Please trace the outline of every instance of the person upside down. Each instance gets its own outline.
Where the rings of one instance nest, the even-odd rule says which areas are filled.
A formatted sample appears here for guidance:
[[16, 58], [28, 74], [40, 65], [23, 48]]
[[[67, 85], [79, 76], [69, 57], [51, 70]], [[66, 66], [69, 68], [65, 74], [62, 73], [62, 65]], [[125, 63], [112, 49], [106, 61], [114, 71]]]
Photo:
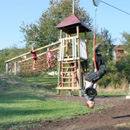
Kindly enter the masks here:
[[[94, 98], [95, 98], [97, 94], [96, 89], [97, 85], [96, 82], [103, 77], [107, 70], [106, 71], [106, 66], [102, 59], [102, 55], [100, 54], [98, 54], [99, 48], [101, 44], [99, 42], [93, 49], [94, 52], [95, 50], [96, 63], [97, 69], [98, 70], [94, 69], [94, 62], [93, 64], [93, 68], [91, 72], [85, 76], [86, 85], [87, 86], [83, 87], [83, 90], [84, 96], [87, 100], [86, 104], [88, 108], [93, 108], [95, 104]], [[91, 92], [91, 90], [93, 94], [94, 93], [92, 96]], [[91, 94], [91, 96], [89, 95]]]

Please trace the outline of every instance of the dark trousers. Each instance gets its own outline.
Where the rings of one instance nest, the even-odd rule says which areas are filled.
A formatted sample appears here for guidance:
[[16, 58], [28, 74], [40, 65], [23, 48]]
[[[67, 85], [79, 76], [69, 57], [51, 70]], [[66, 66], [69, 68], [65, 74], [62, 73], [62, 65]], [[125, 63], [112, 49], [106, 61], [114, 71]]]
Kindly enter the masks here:
[[96, 82], [103, 77], [103, 76], [106, 72], [106, 68], [105, 64], [101, 64], [103, 65], [99, 66], [99, 70], [98, 68], [97, 72], [94, 72], [94, 67], [93, 69], [90, 73], [85, 76], [85, 80], [89, 82], [95, 83]]

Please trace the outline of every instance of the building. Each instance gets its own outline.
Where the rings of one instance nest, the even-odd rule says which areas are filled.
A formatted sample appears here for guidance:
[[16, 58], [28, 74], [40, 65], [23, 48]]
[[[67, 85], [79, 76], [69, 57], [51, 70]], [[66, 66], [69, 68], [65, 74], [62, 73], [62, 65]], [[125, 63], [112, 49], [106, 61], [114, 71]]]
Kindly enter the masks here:
[[116, 45], [113, 49], [114, 53], [114, 56], [115, 62], [121, 61], [120, 60], [123, 56], [124, 58], [125, 52], [124, 46], [120, 45]]

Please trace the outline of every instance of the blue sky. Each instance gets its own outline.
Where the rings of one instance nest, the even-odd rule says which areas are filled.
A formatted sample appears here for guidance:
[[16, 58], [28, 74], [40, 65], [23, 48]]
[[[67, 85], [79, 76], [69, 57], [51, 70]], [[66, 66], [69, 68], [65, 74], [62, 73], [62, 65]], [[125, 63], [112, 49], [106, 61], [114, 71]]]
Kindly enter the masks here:
[[[25, 23], [26, 24], [35, 23], [46, 9], [49, 7], [49, 0], [0, 0], [0, 50], [6, 48], [10, 47], [16, 44], [19, 47], [24, 47], [25, 43], [20, 43], [24, 39], [23, 35], [20, 31], [20, 27], [24, 21]], [[111, 34], [113, 39], [118, 39], [113, 43], [116, 44], [121, 44], [120, 40], [122, 39], [121, 34], [124, 31], [130, 33], [130, 15], [128, 15], [110, 7], [102, 3], [100, 3], [97, 9], [97, 27], [99, 32], [101, 28], [106, 28], [110, 33]], [[130, 4], [130, 0], [120, 0], [101, 0], [103, 1], [119, 8], [127, 12], [130, 12], [129, 8]], [[85, 8], [84, 9], [90, 14], [90, 17], [94, 19], [95, 15], [95, 8], [93, 4], [92, 0], [80, 0], [80, 6]]]

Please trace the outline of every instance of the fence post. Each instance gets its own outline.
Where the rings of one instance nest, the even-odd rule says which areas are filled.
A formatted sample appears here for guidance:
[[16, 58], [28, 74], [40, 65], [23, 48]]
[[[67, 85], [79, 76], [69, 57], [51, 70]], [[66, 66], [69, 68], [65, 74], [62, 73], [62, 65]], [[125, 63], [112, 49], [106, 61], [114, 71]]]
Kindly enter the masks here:
[[6, 74], [9, 74], [9, 62], [7, 62], [6, 65]]
[[129, 83], [128, 90], [128, 94], [130, 97], [130, 85]]
[[130, 99], [130, 83], [129, 85], [128, 96], [127, 94], [126, 99]]
[[14, 64], [14, 75], [17, 75], [17, 67], [18, 65], [16, 61]]

